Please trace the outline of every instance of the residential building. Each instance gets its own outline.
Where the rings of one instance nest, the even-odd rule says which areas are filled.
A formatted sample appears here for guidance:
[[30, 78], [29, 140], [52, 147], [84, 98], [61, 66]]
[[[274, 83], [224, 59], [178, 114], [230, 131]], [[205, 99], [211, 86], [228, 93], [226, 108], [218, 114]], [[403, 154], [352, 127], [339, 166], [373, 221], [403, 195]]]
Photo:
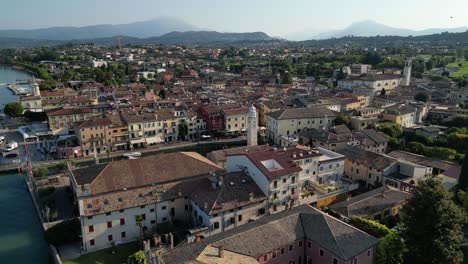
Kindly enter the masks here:
[[392, 74], [368, 74], [361, 76], [352, 76], [348, 78], [338, 81], [338, 86], [342, 88], [352, 90], [356, 87], [365, 86], [373, 89], [375, 93], [379, 92], [383, 89], [387, 91], [393, 90], [399, 86], [400, 80], [400, 76]]
[[337, 113], [326, 108], [301, 108], [297, 109], [286, 109], [273, 112], [267, 114], [266, 134], [267, 138], [277, 145], [286, 146], [290, 145], [290, 140], [298, 140], [298, 135], [302, 130], [319, 129], [326, 128], [332, 125], [333, 121], [337, 117]]
[[194, 229], [207, 228], [207, 230], [197, 235], [205, 237], [219, 233], [258, 219], [266, 214], [267, 208], [267, 198], [252, 179], [243, 172], [235, 172], [221, 175], [212, 173], [210, 177], [203, 180], [190, 195], [192, 214], [192, 223]]
[[239, 108], [234, 108], [226, 109], [222, 110], [224, 118], [224, 128], [225, 134], [229, 136], [234, 135], [246, 134], [248, 123], [248, 118], [249, 108], [245, 107], [241, 107]]
[[[204, 239], [197, 243], [185, 244], [153, 259], [149, 258], [149, 264], [161, 263], [165, 264], [188, 263], [224, 263], [229, 264], [252, 263], [319, 263], [342, 264], [375, 264], [375, 249], [378, 243], [377, 239], [358, 229], [326, 214], [308, 205], [304, 205], [273, 215], [268, 216], [244, 225]], [[145, 252], [147, 256], [155, 255], [146, 247]]]
[[92, 154], [94, 154], [94, 150], [96, 150], [97, 154], [110, 150], [110, 143], [112, 131], [112, 122], [107, 118], [94, 118], [89, 120], [81, 121], [76, 122], [74, 126], [75, 134], [79, 141], [81, 146], [81, 149], [85, 156]]
[[93, 118], [93, 113], [92, 109], [88, 108], [63, 108], [57, 109], [50, 110], [46, 112], [48, 120], [50, 131], [51, 129], [53, 135], [64, 135], [69, 134], [74, 131], [74, 126], [76, 122], [88, 120]]
[[354, 216], [370, 219], [378, 221], [391, 216], [398, 216], [400, 210], [412, 196], [412, 194], [390, 186], [383, 186], [353, 197], [349, 200], [340, 202], [329, 206], [330, 209], [344, 218], [348, 218]]
[[401, 104], [399, 105], [398, 105], [386, 108], [382, 114], [382, 118], [383, 120], [393, 122], [404, 127], [411, 127], [415, 125], [416, 125], [417, 109], [414, 107], [409, 105]]
[[197, 185], [212, 173], [222, 173], [221, 168], [197, 153], [191, 152], [179, 152], [167, 154], [156, 155], [134, 160], [123, 160], [81, 168], [73, 169], [68, 171], [74, 196], [78, 205], [81, 225], [82, 248], [86, 253], [111, 246], [116, 243], [134, 241], [140, 237], [140, 229], [137, 223], [137, 216], [142, 218], [143, 231], [149, 231], [158, 224], [177, 220], [187, 223], [191, 223], [191, 203], [189, 196]]

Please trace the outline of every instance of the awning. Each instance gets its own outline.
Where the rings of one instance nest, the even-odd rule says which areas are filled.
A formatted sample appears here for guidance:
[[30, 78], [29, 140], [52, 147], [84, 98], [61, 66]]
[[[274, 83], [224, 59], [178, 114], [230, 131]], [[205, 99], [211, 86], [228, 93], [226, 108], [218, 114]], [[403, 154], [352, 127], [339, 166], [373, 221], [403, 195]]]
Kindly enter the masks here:
[[157, 137], [152, 137], [146, 138], [147, 145], [148, 144], [154, 144], [163, 142], [163, 141], [160, 136], [155, 136]]
[[145, 143], [146, 142], [144, 138], [140, 138], [142, 139], [132, 140], [129, 142], [132, 144], [136, 144]]

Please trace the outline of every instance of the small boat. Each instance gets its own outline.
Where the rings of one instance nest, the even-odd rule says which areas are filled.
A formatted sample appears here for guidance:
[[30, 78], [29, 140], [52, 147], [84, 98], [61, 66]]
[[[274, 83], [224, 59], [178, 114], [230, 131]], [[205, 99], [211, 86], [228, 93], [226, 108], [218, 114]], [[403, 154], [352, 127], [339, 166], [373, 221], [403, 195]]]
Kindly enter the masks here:
[[123, 154], [123, 158], [124, 157], [128, 159], [136, 159], [141, 157], [143, 155], [139, 152], [130, 152], [132, 153], [127, 153]]

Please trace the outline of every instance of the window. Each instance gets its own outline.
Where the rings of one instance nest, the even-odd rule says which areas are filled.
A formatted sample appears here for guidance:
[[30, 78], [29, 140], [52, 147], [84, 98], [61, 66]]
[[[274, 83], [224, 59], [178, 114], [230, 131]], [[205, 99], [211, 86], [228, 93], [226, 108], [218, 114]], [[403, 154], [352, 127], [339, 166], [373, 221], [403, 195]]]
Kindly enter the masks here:
[[141, 216], [143, 220], [146, 220], [146, 216], [147, 215], [143, 214]]
[[155, 220], [151, 220], [151, 224], [155, 224], [157, 222]]
[[333, 264], [338, 264], [338, 261], [335, 257], [333, 260]]
[[274, 181], [273, 184], [273, 188], [277, 188], [277, 181]]
[[143, 205], [139, 207], [143, 209], [144, 207], [145, 209], [145, 205]]
[[292, 251], [293, 249], [293, 245], [289, 245], [289, 251]]
[[324, 252], [321, 248], [319, 251], [319, 255], [322, 256], [324, 256]]
[[273, 251], [272, 254], [272, 258], [276, 258], [277, 254], [276, 251]]
[[120, 225], [125, 225], [125, 220], [126, 219], [122, 218], [120, 220]]
[[299, 241], [299, 247], [302, 247], [303, 243], [302, 241]]
[[106, 215], [107, 216], [111, 215], [111, 212], [107, 212]]
[[152, 209], [151, 207], [150, 212], [154, 212], [155, 211], [153, 207]]
[[124, 211], [124, 209], [119, 210], [120, 213], [123, 213]]
[[285, 178], [281, 180], [283, 181], [281, 182], [286, 183], [287, 179]]
[[162, 210], [166, 210], [167, 207], [166, 206], [162, 206], [161, 208]]
[[267, 261], [268, 259], [268, 255], [264, 255], [263, 260], [263, 261]]
[[311, 242], [309, 240], [307, 243], [307, 247], [310, 248], [311, 248]]
[[229, 223], [231, 224], [235, 224], [235, 218], [233, 217], [231, 217]]
[[282, 256], [285, 252], [285, 249], [283, 248], [281, 248], [281, 254]]
[[88, 227], [88, 232], [91, 232], [89, 233], [94, 232], [94, 227], [95, 226], [91, 225], [89, 226]]
[[371, 252], [370, 251], [369, 249], [367, 252], [367, 256], [369, 257]]
[[108, 235], [108, 241], [112, 241], [113, 240], [113, 236], [112, 235]]
[[113, 222], [109, 221], [107, 223], [107, 228], [111, 228], [112, 227], [112, 223]]
[[242, 220], [242, 215], [240, 215], [242, 214], [238, 215], [238, 222], [241, 222]]
[[213, 225], [213, 229], [216, 229], [214, 230], [219, 229], [219, 222], [215, 222]]
[[94, 246], [95, 245], [95, 241], [96, 240], [92, 239], [90, 241], [90, 246]]
[[126, 238], [126, 232], [122, 231], [124, 232], [121, 232], [121, 238]]
[[92, 216], [88, 216], [87, 219], [92, 219], [93, 217]]

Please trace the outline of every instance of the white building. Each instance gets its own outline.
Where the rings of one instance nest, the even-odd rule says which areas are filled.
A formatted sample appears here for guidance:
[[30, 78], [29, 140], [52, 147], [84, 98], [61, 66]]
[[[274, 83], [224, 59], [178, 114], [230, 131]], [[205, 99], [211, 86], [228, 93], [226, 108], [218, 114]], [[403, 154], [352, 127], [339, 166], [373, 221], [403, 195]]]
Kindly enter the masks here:
[[189, 198], [194, 186], [205, 180], [212, 173], [219, 173], [223, 172], [217, 165], [198, 154], [193, 152], [178, 152], [174, 153], [151, 156], [135, 160], [122, 160], [68, 171], [75, 198], [78, 205], [82, 232], [82, 246], [85, 252], [93, 251], [111, 246], [115, 243], [134, 241], [140, 237], [140, 228], [137, 224], [137, 218], [142, 218], [141, 228], [144, 232], [148, 232], [158, 224], [176, 220], [191, 223], [191, 202]]

